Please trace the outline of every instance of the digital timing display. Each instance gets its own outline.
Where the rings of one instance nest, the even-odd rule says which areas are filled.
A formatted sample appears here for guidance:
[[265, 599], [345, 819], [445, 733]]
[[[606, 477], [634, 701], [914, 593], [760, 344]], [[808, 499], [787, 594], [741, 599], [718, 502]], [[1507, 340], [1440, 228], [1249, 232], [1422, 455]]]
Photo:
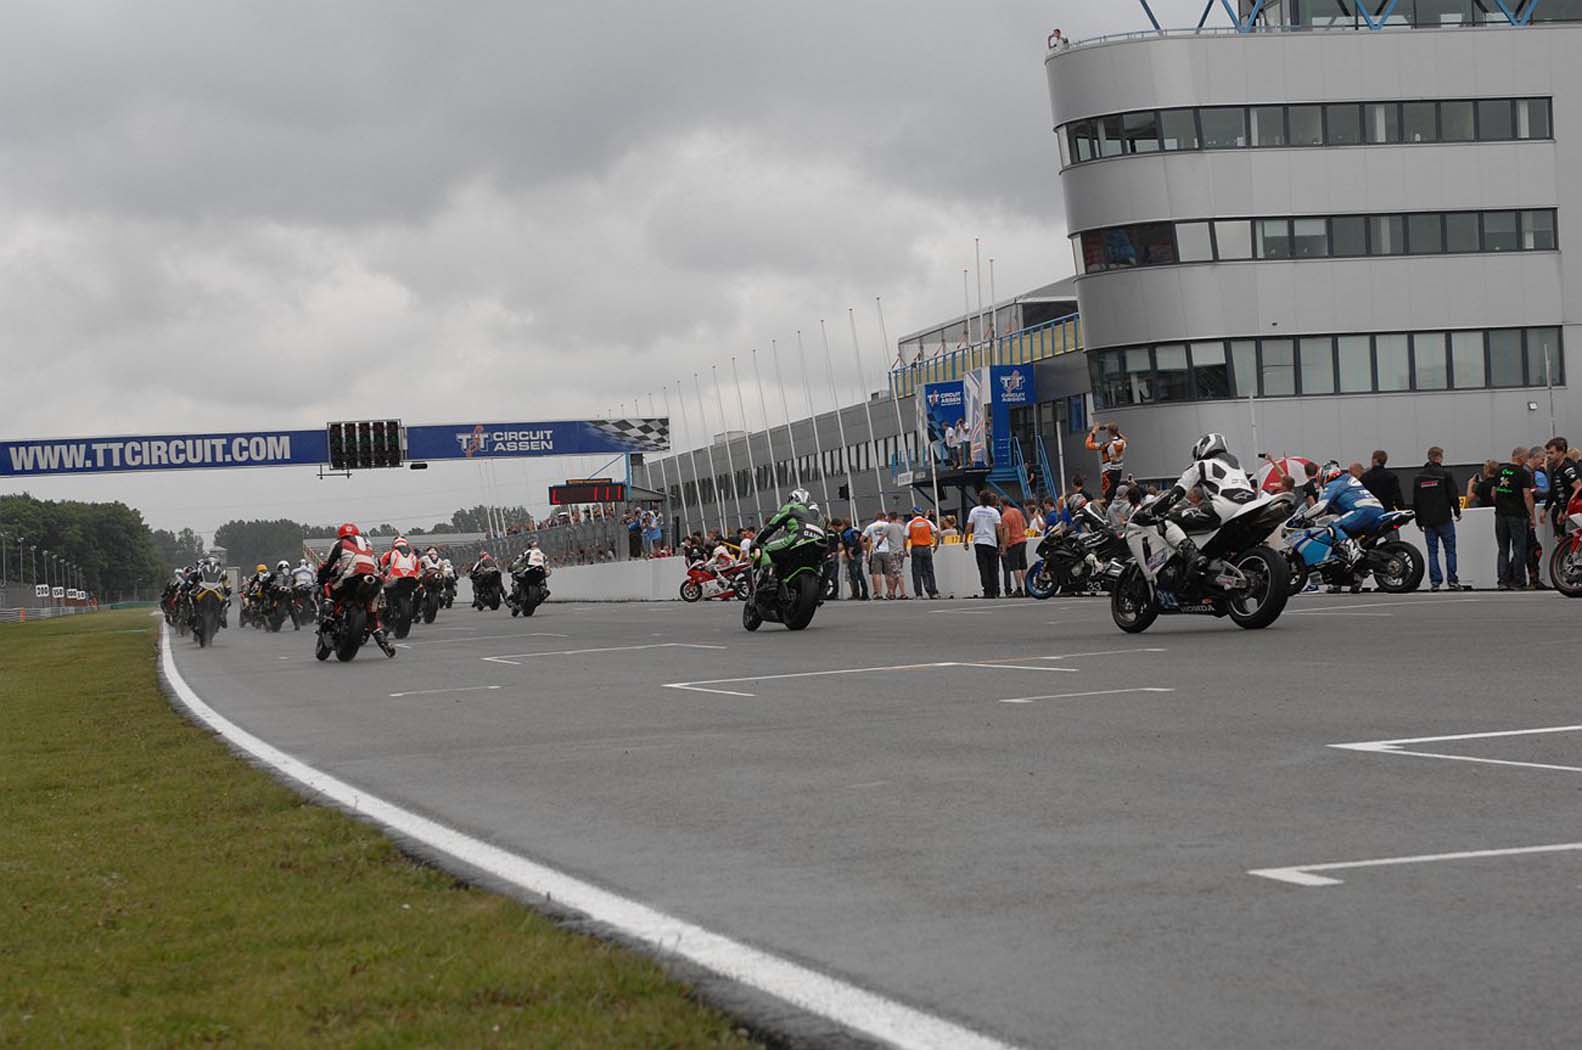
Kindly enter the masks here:
[[589, 504], [600, 503], [624, 503], [627, 499], [627, 488], [624, 483], [608, 482], [569, 482], [562, 485], [551, 485], [549, 491], [549, 501], [551, 505]]

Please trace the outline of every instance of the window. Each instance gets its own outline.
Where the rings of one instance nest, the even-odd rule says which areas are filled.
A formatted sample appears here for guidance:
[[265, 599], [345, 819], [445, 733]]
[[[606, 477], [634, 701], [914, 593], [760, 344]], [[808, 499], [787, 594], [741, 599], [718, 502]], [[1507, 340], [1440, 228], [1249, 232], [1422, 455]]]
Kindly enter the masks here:
[[1404, 250], [1404, 223], [1402, 217], [1397, 215], [1368, 216], [1370, 244], [1370, 254], [1375, 255], [1391, 255], [1402, 254]]
[[1121, 118], [1117, 116], [1102, 117], [1095, 121], [1098, 144], [1098, 154], [1102, 157], [1108, 157], [1120, 155], [1123, 149], [1121, 135]]
[[1209, 226], [1205, 221], [1195, 223], [1180, 223], [1176, 225], [1177, 256], [1180, 262], [1192, 262], [1211, 261], [1213, 257]]
[[1189, 400], [1191, 396], [1186, 346], [1168, 345], [1155, 348], [1154, 400], [1161, 402]]
[[1136, 226], [1135, 241], [1139, 254], [1137, 265], [1157, 265], [1177, 262], [1171, 223], [1152, 223]]
[[1152, 111], [1123, 114], [1122, 122], [1122, 134], [1128, 153], [1143, 153], [1154, 152], [1160, 150], [1158, 116]]
[[1254, 340], [1233, 340], [1229, 344], [1234, 384], [1234, 393], [1238, 398], [1258, 394], [1258, 378], [1256, 344]]
[[1407, 102], [1402, 104], [1402, 119], [1403, 141], [1410, 143], [1433, 142], [1438, 141], [1436, 113], [1436, 105], [1432, 102]]
[[1356, 104], [1332, 104], [1324, 106], [1326, 142], [1331, 145], [1350, 145], [1359, 144], [1362, 140], [1360, 113], [1360, 107]]
[[1442, 390], [1448, 387], [1449, 378], [1446, 353], [1446, 339], [1444, 332], [1412, 334], [1414, 388], [1418, 390]]
[[1370, 337], [1364, 335], [1345, 335], [1337, 338], [1337, 352], [1339, 364], [1339, 389], [1341, 393], [1371, 392], [1373, 388], [1373, 375]]
[[1232, 387], [1224, 343], [1217, 342], [1199, 342], [1191, 344], [1190, 351], [1194, 396], [1199, 399], [1223, 399], [1232, 396]]
[[1215, 239], [1220, 260], [1243, 260], [1252, 258], [1252, 247], [1251, 224], [1246, 220], [1229, 220], [1213, 222]]
[[1444, 243], [1441, 221], [1443, 217], [1437, 213], [1407, 215], [1407, 240], [1412, 254], [1437, 254], [1444, 251]]
[[1457, 389], [1482, 388], [1485, 384], [1484, 332], [1459, 331], [1451, 333], [1450, 342], [1452, 373], [1454, 385]]
[[1400, 106], [1396, 103], [1375, 103], [1364, 106], [1364, 117], [1366, 140], [1370, 143], [1396, 143], [1401, 141], [1401, 127]]
[[1295, 394], [1295, 376], [1294, 343], [1288, 339], [1267, 339], [1260, 341], [1262, 396], [1290, 396]]
[[1291, 255], [1296, 258], [1311, 258], [1324, 257], [1329, 254], [1329, 240], [1327, 230], [1327, 222], [1324, 218], [1293, 219], [1291, 239]]
[[1555, 230], [1555, 212], [1551, 210], [1536, 210], [1521, 212], [1522, 246], [1524, 250], [1554, 250], [1557, 246]]
[[1514, 138], [1514, 103], [1509, 99], [1477, 101], [1476, 106], [1478, 138], [1484, 141], [1507, 140]]
[[1321, 145], [1323, 141], [1322, 122], [1322, 107], [1315, 105], [1289, 106], [1289, 140], [1292, 145], [1301, 146]]
[[1339, 257], [1352, 257], [1367, 255], [1366, 228], [1366, 218], [1362, 216], [1338, 216], [1330, 219], [1330, 242], [1333, 255]]
[[1475, 138], [1474, 129], [1474, 104], [1470, 101], [1448, 101], [1439, 103], [1440, 141], [1449, 142], [1471, 141]]
[[1488, 332], [1489, 366], [1488, 386], [1497, 387], [1522, 386], [1524, 375], [1523, 366], [1522, 333], [1520, 329], [1499, 329]]
[[1403, 391], [1410, 389], [1410, 366], [1408, 338], [1404, 333], [1375, 336], [1375, 355], [1377, 382], [1376, 389], [1381, 392]]
[[1247, 146], [1246, 111], [1239, 107], [1207, 107], [1199, 111], [1202, 134], [1202, 144], [1205, 149], [1240, 148]]
[[1131, 229], [1127, 227], [1121, 227], [1098, 232], [1101, 243], [1101, 254], [1099, 269], [1107, 269], [1136, 266], [1137, 262], [1137, 249], [1132, 240]]
[[1522, 139], [1546, 139], [1551, 137], [1550, 103], [1549, 99], [1518, 99], [1515, 103], [1516, 120], [1515, 137]]
[[1526, 370], [1526, 381], [1529, 385], [1540, 386], [1550, 385], [1552, 371], [1552, 383], [1562, 383], [1559, 328], [1530, 328], [1525, 332]]
[[1091, 160], [1097, 156], [1093, 121], [1078, 121], [1069, 126], [1070, 152], [1075, 162], [1079, 163]]
[[1416, 0], [1416, 26], [1422, 28], [1452, 25], [1472, 24], [1474, 20], [1473, 9], [1473, 0]]
[[1195, 120], [1195, 111], [1190, 109], [1164, 110], [1160, 115], [1163, 143], [1164, 150], [1195, 150], [1199, 148], [1199, 142]]
[[1445, 214], [1445, 251], [1461, 253], [1480, 251], [1479, 214], [1475, 212], [1460, 212]]
[[1326, 337], [1308, 337], [1300, 340], [1301, 391], [1303, 395], [1330, 394], [1335, 392], [1335, 371], [1331, 338]]
[[1264, 219], [1254, 221], [1257, 257], [1263, 259], [1283, 259], [1291, 257], [1290, 231], [1290, 221], [1283, 219]]
[[1282, 146], [1287, 144], [1284, 106], [1253, 107], [1250, 111], [1252, 140], [1251, 144], [1256, 147]]
[[1511, 210], [1507, 212], [1486, 212], [1482, 214], [1483, 228], [1483, 250], [1487, 252], [1514, 251], [1520, 246], [1517, 231], [1517, 214]]
[[1059, 164], [1062, 169], [1074, 162], [1070, 150], [1070, 132], [1067, 128], [1065, 132], [1056, 136], [1059, 152]]

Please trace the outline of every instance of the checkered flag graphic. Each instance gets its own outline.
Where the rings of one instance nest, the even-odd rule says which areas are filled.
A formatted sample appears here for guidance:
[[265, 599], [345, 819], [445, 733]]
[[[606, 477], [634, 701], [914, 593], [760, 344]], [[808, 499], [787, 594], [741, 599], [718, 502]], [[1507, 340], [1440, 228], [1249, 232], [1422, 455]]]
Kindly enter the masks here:
[[669, 418], [624, 418], [620, 419], [587, 421], [587, 425], [609, 437], [613, 443], [630, 452], [661, 452], [670, 449]]

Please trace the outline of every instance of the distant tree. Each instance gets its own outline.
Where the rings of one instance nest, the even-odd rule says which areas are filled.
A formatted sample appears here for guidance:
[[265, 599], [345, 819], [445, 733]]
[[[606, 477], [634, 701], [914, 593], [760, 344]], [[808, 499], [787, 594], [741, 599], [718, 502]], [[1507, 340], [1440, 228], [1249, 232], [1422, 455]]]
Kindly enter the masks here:
[[220, 527], [215, 534], [215, 545], [226, 549], [229, 563], [248, 570], [256, 564], [272, 565], [281, 559], [294, 563], [300, 558], [304, 536], [304, 525], [287, 519], [278, 519], [271, 521], [231, 521]]
[[58, 555], [80, 568], [85, 588], [99, 597], [112, 600], [149, 593], [163, 577], [165, 571], [161, 553], [140, 513], [121, 503], [86, 503], [71, 501], [40, 501], [25, 494], [0, 497], [0, 527], [7, 535], [10, 546], [10, 575], [15, 576], [15, 537], [25, 536], [29, 550], [26, 573], [31, 580], [33, 563], [40, 565], [39, 576], [44, 575], [42, 554], [34, 558], [32, 548]]
[[201, 537], [189, 528], [183, 528], [179, 534], [161, 529], [152, 531], [151, 536], [167, 575], [182, 566], [190, 565], [204, 555], [205, 547]]

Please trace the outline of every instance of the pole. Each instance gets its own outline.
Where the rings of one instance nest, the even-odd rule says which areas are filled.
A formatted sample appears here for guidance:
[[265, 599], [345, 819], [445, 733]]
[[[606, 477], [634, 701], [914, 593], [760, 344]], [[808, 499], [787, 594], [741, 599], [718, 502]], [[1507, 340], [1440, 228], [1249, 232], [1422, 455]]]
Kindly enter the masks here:
[[708, 527], [707, 518], [703, 508], [703, 491], [701, 485], [701, 475], [696, 454], [695, 439], [691, 432], [690, 421], [685, 406], [684, 394], [681, 381], [677, 379], [678, 405], [688, 437], [688, 444], [694, 446], [688, 451], [694, 474], [695, 499], [699, 520], [699, 532], [706, 532]]
[[781, 374], [778, 358], [777, 342], [771, 338], [771, 349], [775, 372], [776, 381], [780, 388], [783, 411], [785, 415], [786, 425], [790, 447], [793, 472], [797, 488], [803, 488], [803, 481], [800, 470], [800, 465], [794, 440], [794, 432], [792, 428], [786, 391]]
[[731, 480], [731, 488], [737, 516], [739, 530], [745, 526], [741, 508], [739, 481], [734, 466], [734, 458], [731, 448], [730, 430], [726, 416], [722, 390], [719, 385], [717, 366], [711, 365], [711, 374], [716, 391], [722, 426], [725, 436], [724, 442]]
[[749, 471], [752, 483], [754, 509], [757, 523], [761, 527], [765, 519], [761, 502], [760, 487], [751, 446], [751, 431], [745, 412], [745, 406], [735, 358], [733, 354], [730, 359], [732, 375], [738, 398], [739, 415], [742, 423], [742, 431], [746, 437], [746, 449]]
[[[672, 513], [667, 463], [666, 459], [660, 459], [661, 472], [664, 495], [664, 521], [666, 526], [671, 526], [671, 517]], [[649, 392], [648, 396], [650, 417], [655, 415], [655, 411], [653, 395]], [[672, 534], [672, 540], [676, 539]]]
[[[832, 352], [824, 319], [819, 319], [821, 336], [826, 354], [827, 367], [832, 399], [835, 409], [841, 446], [841, 452], [847, 483], [850, 516], [854, 525], [860, 524], [860, 516], [857, 509], [855, 487], [851, 470], [849, 448], [844, 429], [843, 416], [839, 404], [839, 399], [836, 386]], [[833, 508], [828, 508], [830, 515], [833, 516]]]
[[989, 286], [990, 290], [989, 305], [989, 336], [991, 345], [990, 352], [990, 363], [996, 363], [994, 355], [997, 348], [999, 335], [998, 331], [997, 302], [995, 287], [995, 257], [989, 257]]
[[1249, 413], [1253, 447], [1252, 452], [1255, 456], [1259, 450], [1259, 444], [1255, 402], [1256, 395], [1250, 392], [1248, 396], [1249, 406]]
[[764, 390], [757, 357], [758, 349], [752, 348], [753, 367], [760, 403], [761, 415], [765, 424], [766, 440], [769, 452], [771, 476], [773, 483], [775, 504], [778, 508], [783, 502], [780, 495], [780, 486], [772, 439], [773, 429], [769, 421]]
[[969, 272], [967, 268], [963, 268], [962, 272], [963, 282], [963, 302], [964, 344], [968, 349], [973, 345], [972, 326], [969, 287]]
[[707, 453], [711, 474], [711, 490], [715, 500], [718, 514], [721, 538], [723, 539], [727, 531], [723, 496], [719, 488], [717, 469], [713, 454], [713, 437], [707, 433], [709, 428], [706, 417], [698, 373], [694, 373], [695, 393], [699, 402], [700, 422], [709, 441]]
[[978, 341], [982, 343], [985, 337], [983, 318], [983, 282], [980, 238], [974, 237], [975, 249], [975, 260], [977, 299]]
[[[679, 453], [674, 456], [677, 462], [678, 485], [682, 506], [682, 515], [683, 531], [690, 535], [690, 521], [685, 494], [685, 481]], [[662, 387], [663, 399], [667, 418], [671, 415], [670, 404], [668, 398], [668, 387]], [[673, 537], [675, 549], [680, 550], [680, 536]]]
[[1545, 371], [1549, 405], [1550, 437], [1556, 436], [1557, 432], [1553, 378], [1552, 373], [1551, 350], [1546, 342], [1544, 351], [1545, 355]]
[[815, 464], [824, 498], [824, 506], [827, 514], [831, 505], [828, 484], [827, 472], [824, 468], [822, 447], [817, 427], [816, 418], [811, 391], [811, 378], [807, 368], [804, 348], [801, 330], [796, 330], [796, 337], [800, 365], [803, 373], [805, 398], [815, 445]]
[[880, 471], [878, 449], [871, 409], [871, 398], [860, 353], [860, 344], [855, 323], [854, 310], [849, 307], [848, 315], [854, 351], [862, 393], [862, 399], [868, 431], [871, 456], [876, 485], [876, 498], [882, 512], [884, 501], [884, 488]]

